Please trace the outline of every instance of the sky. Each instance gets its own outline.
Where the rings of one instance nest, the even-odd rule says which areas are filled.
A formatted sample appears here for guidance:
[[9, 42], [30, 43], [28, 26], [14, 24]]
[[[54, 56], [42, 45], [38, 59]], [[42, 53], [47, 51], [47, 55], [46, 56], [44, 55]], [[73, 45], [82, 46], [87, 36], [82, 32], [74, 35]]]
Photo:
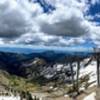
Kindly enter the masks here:
[[40, 46], [64, 46], [62, 47], [71, 46], [76, 46], [81, 45], [92, 46], [94, 45], [99, 47], [100, 45], [100, 0], [0, 0], [0, 45], [6, 45], [4, 44], [15, 45], [21, 45], [19, 44], [26, 45], [30, 45], [35, 46], [33, 45]]

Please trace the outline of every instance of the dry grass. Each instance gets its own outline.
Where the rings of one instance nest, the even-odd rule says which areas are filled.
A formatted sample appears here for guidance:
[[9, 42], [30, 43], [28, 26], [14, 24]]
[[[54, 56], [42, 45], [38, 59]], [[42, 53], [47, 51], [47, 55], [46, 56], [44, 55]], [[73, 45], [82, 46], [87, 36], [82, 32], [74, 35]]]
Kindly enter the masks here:
[[13, 75], [8, 74], [7, 72], [3, 71], [0, 70], [0, 85], [10, 88], [11, 88], [17, 91], [28, 91], [32, 92], [36, 90], [38, 90], [39, 86], [36, 82], [33, 82], [33, 83], [24, 78]]

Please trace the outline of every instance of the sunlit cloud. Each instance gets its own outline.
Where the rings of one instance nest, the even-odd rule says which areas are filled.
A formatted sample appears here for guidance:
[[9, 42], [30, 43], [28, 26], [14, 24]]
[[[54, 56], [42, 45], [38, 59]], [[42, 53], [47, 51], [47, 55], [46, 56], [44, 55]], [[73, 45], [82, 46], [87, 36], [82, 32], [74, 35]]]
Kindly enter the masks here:
[[47, 3], [50, 4], [55, 7], [55, 10], [54, 10], [49, 13], [45, 13], [44, 14], [43, 9], [39, 3], [33, 3], [37, 0], [32, 0], [34, 2], [29, 2], [28, 0], [1, 0], [0, 3], [0, 44], [17, 44], [40, 45], [50, 45], [63, 46], [67, 46], [72, 45], [85, 43], [87, 41], [87, 37], [93, 41], [96, 45], [99, 45], [100, 41], [99, 36], [100, 38], [100, 32], [99, 34], [100, 27], [98, 23], [99, 22], [92, 22], [91, 20], [95, 17], [100, 17], [99, 14], [94, 15], [96, 16], [87, 15], [87, 13], [89, 10], [91, 5], [94, 5], [95, 3], [99, 3], [99, 0], [91, 0], [90, 4], [89, 1], [90, 0], [46, 0]]

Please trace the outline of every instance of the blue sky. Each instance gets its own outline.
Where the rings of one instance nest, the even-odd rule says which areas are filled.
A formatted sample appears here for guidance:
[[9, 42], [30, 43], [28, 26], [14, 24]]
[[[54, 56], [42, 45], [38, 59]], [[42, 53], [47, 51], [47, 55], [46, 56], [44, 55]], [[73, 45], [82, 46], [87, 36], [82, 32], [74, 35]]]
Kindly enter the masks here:
[[23, 45], [28, 46], [26, 45], [36, 46], [34, 45], [43, 46], [61, 46], [65, 47], [74, 46], [80, 46], [80, 45], [89, 47], [90, 46], [98, 46], [99, 48], [100, 40], [100, 0], [30, 0], [30, 3], [29, 0], [1, 0], [0, 3], [0, 45], [5, 45], [3, 44], [12, 45]]
[[100, 15], [100, 3], [95, 3], [94, 5], [90, 5], [90, 9], [88, 10], [87, 15], [90, 15], [94, 17], [91, 21], [97, 22], [100, 23], [100, 16], [96, 16], [96, 15]]

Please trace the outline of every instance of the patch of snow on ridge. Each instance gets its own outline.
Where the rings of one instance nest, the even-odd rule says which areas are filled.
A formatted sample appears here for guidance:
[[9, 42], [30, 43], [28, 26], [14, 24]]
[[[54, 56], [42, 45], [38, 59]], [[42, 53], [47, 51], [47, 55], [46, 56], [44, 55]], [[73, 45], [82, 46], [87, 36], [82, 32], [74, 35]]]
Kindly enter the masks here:
[[97, 75], [96, 74], [97, 70], [96, 67], [97, 69], [96, 65], [96, 61], [92, 61], [89, 65], [84, 68], [81, 68], [80, 71], [80, 76], [78, 77], [81, 77], [88, 74], [90, 75], [90, 80], [88, 81], [89, 83], [93, 82], [94, 83], [90, 86], [93, 86], [97, 84]]
[[83, 99], [84, 100], [97, 100], [95, 99], [96, 93], [94, 92], [92, 93]]
[[0, 96], [0, 100], [19, 100], [22, 99], [18, 96], [14, 97], [15, 96]]

